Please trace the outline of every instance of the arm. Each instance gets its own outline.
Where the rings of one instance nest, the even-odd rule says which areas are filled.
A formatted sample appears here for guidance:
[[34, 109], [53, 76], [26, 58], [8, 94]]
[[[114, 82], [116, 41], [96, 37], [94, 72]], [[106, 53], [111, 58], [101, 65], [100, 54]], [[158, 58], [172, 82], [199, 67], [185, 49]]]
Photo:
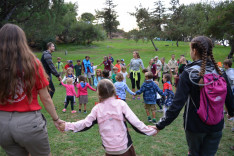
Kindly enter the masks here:
[[74, 96], [78, 96], [77, 95], [75, 91], [75, 87], [73, 85], [72, 90], [72, 92]]
[[165, 95], [161, 89], [155, 84], [155, 85], [157, 92], [158, 93], [162, 96], [166, 96]]
[[147, 135], [151, 136], [149, 135], [155, 135], [156, 132], [157, 134], [157, 130], [154, 129], [154, 128], [146, 126], [143, 122], [138, 119], [138, 118], [129, 107], [127, 104], [124, 104], [123, 109], [123, 113], [125, 118], [128, 122], [132, 126], [135, 131], [141, 134]]
[[145, 69], [144, 65], [142, 60], [140, 58], [141, 61], [140, 62], [142, 69]]
[[128, 84], [125, 84], [125, 88], [129, 94], [134, 95], [136, 95], [136, 93], [132, 92], [127, 85]]
[[145, 87], [144, 86], [144, 82], [143, 84], [140, 89], [141, 90], [138, 90], [135, 94], [139, 95], [143, 92]]
[[65, 75], [61, 82], [65, 82], [66, 81], [66, 77]]
[[79, 89], [79, 85], [78, 82], [76, 86], [78, 90], [77, 91], [76, 97], [79, 98], [80, 94], [78, 93], [80, 93]]
[[102, 63], [98, 65], [96, 66], [100, 66], [104, 63], [102, 62]]
[[165, 117], [161, 118], [159, 122], [156, 125], [157, 129], [161, 130], [162, 129], [166, 126], [172, 123], [177, 117], [184, 106], [188, 98], [188, 94], [190, 93], [190, 82], [189, 77], [187, 72], [183, 72], [183, 73], [180, 78], [180, 79], [175, 96], [173, 100], [172, 104], [168, 110], [167, 109]]
[[52, 74], [56, 76], [57, 77], [59, 77], [60, 76], [57, 71], [52, 61], [52, 56], [49, 54], [44, 54], [44, 58], [46, 62], [47, 63], [49, 68], [50, 68]]
[[66, 83], [65, 85], [61, 80], [61, 84], [65, 87], [66, 87]]
[[98, 107], [94, 107], [91, 112], [85, 119], [75, 122], [66, 122], [65, 125], [65, 131], [69, 131], [70, 130], [76, 132], [80, 132], [85, 131], [89, 129], [95, 124], [97, 123], [96, 112], [96, 108]]
[[98, 82], [96, 77], [95, 76], [94, 82], [94, 86], [97, 87]]
[[87, 83], [87, 86], [90, 90], [95, 91], [97, 90], [93, 88]]

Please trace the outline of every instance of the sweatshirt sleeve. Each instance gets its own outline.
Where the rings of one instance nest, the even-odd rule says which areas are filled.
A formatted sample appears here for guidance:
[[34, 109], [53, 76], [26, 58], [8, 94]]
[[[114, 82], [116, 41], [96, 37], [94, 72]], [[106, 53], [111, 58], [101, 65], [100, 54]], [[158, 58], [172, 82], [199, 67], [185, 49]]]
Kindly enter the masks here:
[[129, 107], [127, 104], [124, 104], [123, 109], [123, 113], [125, 118], [128, 122], [132, 126], [135, 131], [141, 134], [148, 135], [148, 136], [153, 135], [157, 132], [157, 130], [153, 128], [146, 126], [143, 122], [138, 119], [138, 118]]
[[136, 94], [139, 95], [143, 92], [145, 87], [144, 86], [144, 82], [143, 84], [140, 89], [140, 90], [137, 91]]
[[65, 131], [67, 131], [80, 132], [85, 131], [89, 129], [95, 124], [97, 123], [96, 112], [96, 107], [94, 107], [91, 112], [85, 119], [75, 122], [66, 122], [65, 125]]
[[142, 69], [145, 69], [144, 65], [142, 60], [140, 58], [140, 61]]
[[125, 84], [125, 88], [129, 94], [134, 95], [135, 95], [135, 93], [131, 91], [127, 85], [128, 84]]
[[65, 82], [66, 80], [66, 76], [64, 76], [64, 79], [63, 77], [62, 82]]
[[87, 86], [90, 90], [95, 91], [97, 90], [93, 88], [87, 83]]
[[52, 57], [51, 54], [44, 54], [44, 58], [46, 62], [47, 63], [49, 68], [50, 68], [52, 74], [56, 76], [57, 77], [59, 77], [60, 76], [55, 67], [52, 61]]
[[77, 89], [77, 92], [76, 97], [79, 98], [80, 94], [79, 88], [79, 84], [76, 85]]
[[158, 93], [162, 96], [166, 96], [165, 95], [161, 89], [155, 84], [155, 85], [157, 92]]
[[64, 82], [62, 80], [61, 83], [66, 89], [66, 84], [62, 83]]

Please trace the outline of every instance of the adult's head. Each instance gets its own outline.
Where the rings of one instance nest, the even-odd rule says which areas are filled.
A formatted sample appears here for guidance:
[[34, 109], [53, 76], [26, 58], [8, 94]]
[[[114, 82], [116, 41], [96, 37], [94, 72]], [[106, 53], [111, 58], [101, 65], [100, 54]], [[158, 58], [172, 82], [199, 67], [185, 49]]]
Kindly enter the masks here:
[[159, 61], [158, 60], [158, 56], [155, 56], [154, 59], [155, 62]]
[[154, 63], [154, 59], [151, 59], [149, 62], [150, 66], [151, 65]]
[[165, 62], [165, 57], [161, 58], [161, 63], [164, 64]]
[[0, 72], [1, 70], [0, 82], [2, 83], [0, 86], [0, 104], [4, 104], [8, 99], [13, 99], [16, 94], [16, 87], [19, 83], [23, 83], [24, 87], [24, 92], [27, 96], [31, 102], [32, 96], [32, 90], [34, 86], [35, 82], [35, 78], [33, 75], [37, 74], [38, 68], [38, 64], [34, 55], [28, 46], [26, 37], [24, 32], [21, 28], [16, 25], [12, 24], [5, 24], [0, 30]]
[[200, 76], [204, 76], [206, 64], [207, 63], [207, 59], [211, 59], [211, 60], [215, 66], [215, 68], [220, 75], [221, 75], [221, 71], [218, 66], [213, 56], [213, 51], [212, 53], [213, 46], [212, 41], [207, 37], [203, 36], [199, 36], [194, 38], [193, 38], [190, 45], [190, 53], [191, 57], [193, 60], [194, 61], [198, 60], [202, 60], [201, 70], [200, 72]]
[[52, 42], [48, 42], [50, 43], [47, 43], [47, 50], [52, 53], [53, 52], [55, 51], [55, 47], [53, 43]]
[[136, 58], [140, 58], [139, 52], [138, 51], [134, 51], [133, 54], [133, 58], [138, 59]]
[[172, 60], [176, 59], [175, 58], [175, 55], [173, 53], [171, 56]]
[[89, 56], [85, 56], [85, 58], [87, 61], [91, 58]]

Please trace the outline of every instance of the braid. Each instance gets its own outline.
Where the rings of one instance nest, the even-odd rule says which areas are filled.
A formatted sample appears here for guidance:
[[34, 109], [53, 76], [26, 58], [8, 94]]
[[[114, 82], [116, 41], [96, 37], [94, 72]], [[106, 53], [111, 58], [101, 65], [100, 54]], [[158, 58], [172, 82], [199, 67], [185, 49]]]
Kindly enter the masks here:
[[219, 75], [222, 75], [222, 73], [215, 60], [213, 54], [211, 50], [210, 57], [211, 59], [215, 67], [215, 68]]
[[201, 69], [199, 74], [202, 78], [204, 75], [206, 70], [207, 58], [207, 53], [206, 49], [201, 42], [197, 42], [198, 53], [199, 52], [201, 54], [202, 58], [202, 62]]

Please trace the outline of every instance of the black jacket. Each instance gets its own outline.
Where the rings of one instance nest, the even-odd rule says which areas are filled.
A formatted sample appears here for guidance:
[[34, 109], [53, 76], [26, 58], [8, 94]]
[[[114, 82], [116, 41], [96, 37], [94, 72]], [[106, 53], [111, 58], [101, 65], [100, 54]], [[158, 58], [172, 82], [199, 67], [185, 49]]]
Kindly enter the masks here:
[[[220, 121], [217, 125], [213, 125], [211, 126], [207, 125], [201, 120], [196, 112], [197, 107], [198, 109], [200, 105], [200, 90], [199, 86], [192, 83], [189, 77], [189, 73], [193, 70], [193, 78], [192, 80], [197, 83], [199, 82], [200, 78], [200, 76], [198, 76], [198, 71], [194, 73], [192, 66], [197, 65], [201, 66], [201, 61], [199, 60], [200, 61], [195, 61], [192, 63], [186, 66], [184, 71], [180, 76], [179, 83], [177, 87], [176, 93], [171, 106], [167, 111], [166, 116], [159, 121], [156, 125], [156, 127], [160, 130], [164, 128], [171, 123], [175, 119], [176, 119], [188, 99], [188, 95], [190, 95], [191, 96], [189, 104], [188, 114], [186, 113], [187, 105], [186, 106], [184, 110], [184, 126], [185, 130], [186, 130], [197, 133], [202, 133], [217, 132], [222, 130], [223, 128], [224, 123], [224, 119]], [[225, 79], [227, 83], [227, 94], [225, 102], [226, 107], [230, 116], [234, 116], [234, 108], [233, 95], [228, 81], [225, 72], [223, 72], [223, 76]], [[206, 71], [210, 72], [214, 70], [215, 69], [213, 64], [211, 61], [207, 61]], [[191, 97], [194, 102], [196, 106], [196, 107], [192, 104]], [[186, 124], [185, 121], [187, 115], [188, 115], [187, 120]]]
[[41, 61], [45, 70], [48, 75], [52, 74], [51, 73], [57, 77], [58, 77], [60, 76], [55, 67], [52, 61], [52, 56], [50, 52], [48, 51], [44, 51], [42, 57], [41, 56]]

